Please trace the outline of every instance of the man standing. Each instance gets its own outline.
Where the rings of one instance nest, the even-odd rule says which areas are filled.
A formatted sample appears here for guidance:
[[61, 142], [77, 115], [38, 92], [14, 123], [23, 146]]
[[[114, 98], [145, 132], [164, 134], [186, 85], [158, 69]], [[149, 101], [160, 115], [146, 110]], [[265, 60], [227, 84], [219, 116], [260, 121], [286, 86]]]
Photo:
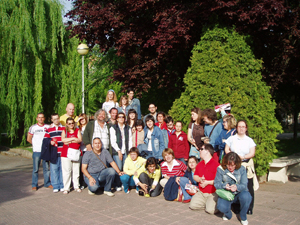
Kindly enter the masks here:
[[213, 153], [214, 153], [214, 149], [211, 144], [203, 144], [200, 148], [200, 156], [202, 160], [197, 166], [193, 177], [195, 181], [199, 183], [199, 189], [201, 190], [192, 197], [189, 208], [193, 210], [200, 209], [205, 209], [206, 213], [213, 214], [217, 212], [216, 205], [218, 197], [216, 193], [215, 194], [216, 189], [214, 186], [214, 181], [219, 163], [215, 161], [212, 157]]
[[[38, 187], [38, 174], [41, 158], [41, 151], [43, 139], [47, 129], [49, 128], [49, 125], [44, 124], [45, 118], [43, 113], [38, 113], [36, 120], [37, 120], [37, 124], [32, 125], [29, 129], [27, 140], [31, 145], [32, 143], [33, 153], [32, 157], [33, 159], [33, 163], [32, 182], [32, 191], [36, 191]], [[44, 182], [44, 186], [48, 188], [53, 188], [50, 182], [50, 177], [49, 166], [48, 162], [47, 162], [43, 160], [43, 168]]]
[[114, 108], [114, 107], [110, 109], [109, 112], [111, 117], [110, 118], [108, 121], [108, 124], [111, 126], [115, 124], [116, 124], [118, 112], [117, 108]]
[[72, 117], [75, 121], [77, 124], [78, 120], [78, 116], [74, 115], [75, 107], [73, 103], [68, 103], [66, 109], [66, 114], [62, 115], [60, 118], [60, 123], [64, 126], [66, 126], [66, 119], [70, 117]]
[[131, 108], [136, 110], [134, 111], [136, 111], [138, 115], [138, 119], [141, 119], [141, 114], [140, 103], [139, 99], [135, 98], [134, 97], [134, 92], [132, 88], [128, 88], [127, 92], [128, 98], [128, 103], [130, 107]]
[[145, 120], [147, 117], [147, 116], [152, 115], [154, 117], [155, 123], [159, 122], [157, 120], [157, 114], [156, 112], [157, 108], [155, 104], [154, 103], [150, 103], [149, 106], [149, 108], [148, 109], [150, 113], [145, 116], [144, 117], [144, 125], [145, 123], [146, 125]]
[[63, 183], [62, 173], [61, 160], [61, 154], [63, 146], [63, 142], [61, 140], [61, 134], [63, 129], [64, 131], [64, 127], [60, 125], [60, 119], [58, 114], [56, 113], [55, 113], [51, 115], [51, 120], [53, 124], [53, 126], [47, 129], [46, 133], [44, 137], [45, 138], [51, 138], [51, 140], [50, 144], [57, 147], [57, 162], [55, 163], [51, 163], [50, 161], [50, 169], [51, 183], [53, 187], [53, 192], [56, 193], [60, 190], [63, 191], [64, 186]]
[[[102, 149], [101, 139], [97, 137], [93, 139], [93, 149], [85, 153], [82, 160], [82, 171], [84, 175], [84, 179], [88, 187], [88, 193], [93, 196], [102, 183], [104, 186], [104, 194], [112, 198], [115, 195], [111, 192], [111, 188], [114, 182], [116, 186], [121, 187], [121, 182], [119, 177], [125, 174], [120, 171], [117, 165], [113, 160], [110, 154], [106, 149]], [[112, 166], [108, 168], [106, 165], [108, 164]], [[117, 191], [121, 191], [121, 188], [117, 188]]]
[[108, 120], [106, 112], [104, 109], [100, 109], [94, 114], [95, 121], [90, 121], [86, 126], [83, 136], [83, 142], [86, 146], [87, 151], [91, 151], [93, 146], [92, 147], [93, 139], [96, 137], [100, 138], [102, 143], [102, 148], [107, 150], [111, 153], [109, 128], [111, 127], [105, 122]]

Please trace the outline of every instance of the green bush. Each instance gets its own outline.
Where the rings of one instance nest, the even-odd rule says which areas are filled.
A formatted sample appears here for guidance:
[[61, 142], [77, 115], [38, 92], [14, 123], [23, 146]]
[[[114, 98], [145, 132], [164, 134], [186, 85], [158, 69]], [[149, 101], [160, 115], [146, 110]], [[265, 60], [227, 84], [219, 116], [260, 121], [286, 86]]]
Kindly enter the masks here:
[[175, 100], [169, 114], [176, 120], [181, 120], [184, 122], [186, 131], [190, 118], [190, 110], [195, 107], [203, 109], [208, 108], [212, 108], [217, 105], [230, 102], [232, 106], [232, 113], [238, 120], [243, 119], [247, 121], [248, 125], [249, 136], [254, 139], [257, 146], [254, 160], [257, 174], [262, 175], [268, 171], [270, 161], [274, 158], [277, 151], [275, 145], [277, 134], [282, 131], [281, 126], [275, 117], [275, 111], [276, 104], [271, 98], [270, 89], [262, 80], [261, 72], [262, 66], [262, 60], [256, 59], [250, 48], [247, 44], [244, 37], [231, 29], [215, 27], [214, 29], [205, 31], [199, 43], [194, 46], [192, 52], [191, 65], [184, 77], [185, 89], [180, 98]]

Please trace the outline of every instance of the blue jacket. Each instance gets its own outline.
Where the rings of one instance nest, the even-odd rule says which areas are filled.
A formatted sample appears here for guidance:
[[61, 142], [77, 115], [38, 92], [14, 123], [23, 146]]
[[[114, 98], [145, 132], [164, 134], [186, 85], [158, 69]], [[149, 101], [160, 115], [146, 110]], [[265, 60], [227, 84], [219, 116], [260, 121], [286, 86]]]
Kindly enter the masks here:
[[225, 146], [225, 142], [222, 142], [223, 139], [228, 139], [228, 138], [236, 133], [235, 128], [234, 128], [232, 129], [228, 132], [228, 130], [223, 129], [220, 134], [218, 138], [216, 139], [215, 144], [215, 150], [216, 148], [219, 152], [219, 150], [223, 150], [224, 152]]
[[233, 185], [231, 184], [236, 184], [237, 188], [237, 191], [233, 193], [236, 194], [243, 191], [248, 191], [247, 185], [248, 183], [247, 173], [245, 167], [243, 166], [236, 170], [232, 173], [227, 169], [223, 170], [220, 165], [217, 169], [217, 173], [214, 181], [214, 185], [216, 189], [225, 189], [226, 185], [226, 184]]
[[171, 201], [175, 200], [177, 198], [178, 194], [178, 190], [179, 186], [178, 185], [176, 182], [176, 176], [172, 177], [170, 177], [167, 182], [164, 188], [164, 196], [166, 200]]
[[139, 99], [135, 98], [134, 97], [130, 105], [126, 108], [126, 111], [128, 107], [128, 111], [129, 109], [133, 109], [137, 112], [138, 116], [138, 119], [141, 119], [141, 110], [140, 103]]
[[[162, 154], [162, 153], [165, 148], [164, 140], [163, 135], [163, 134], [160, 128], [154, 125], [154, 128], [151, 137], [152, 148], [153, 156], [157, 159], [163, 159]], [[145, 136], [144, 134], [144, 141], [148, 146], [149, 141], [147, 137], [148, 130], [149, 130], [146, 125], [144, 129]]]
[[57, 147], [51, 145], [51, 138], [44, 138], [42, 143], [41, 158], [42, 159], [46, 161], [50, 161], [52, 164], [56, 164], [57, 162]]

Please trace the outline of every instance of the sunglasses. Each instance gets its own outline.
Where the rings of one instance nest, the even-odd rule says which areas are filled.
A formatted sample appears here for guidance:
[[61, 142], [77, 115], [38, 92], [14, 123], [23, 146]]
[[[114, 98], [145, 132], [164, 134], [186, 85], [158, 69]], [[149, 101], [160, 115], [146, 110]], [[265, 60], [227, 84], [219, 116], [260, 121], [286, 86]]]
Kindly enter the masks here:
[[66, 125], [74, 125], [74, 123], [69, 123]]

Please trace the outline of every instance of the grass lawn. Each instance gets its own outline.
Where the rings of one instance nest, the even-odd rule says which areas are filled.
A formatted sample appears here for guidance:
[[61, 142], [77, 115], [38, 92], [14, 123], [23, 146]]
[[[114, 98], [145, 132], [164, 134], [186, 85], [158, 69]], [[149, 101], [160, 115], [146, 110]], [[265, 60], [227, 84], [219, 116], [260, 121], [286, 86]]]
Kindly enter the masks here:
[[277, 156], [277, 158], [294, 154], [295, 153], [300, 153], [300, 137], [295, 140], [293, 139], [288, 139], [280, 140], [279, 142], [275, 143], [276, 147], [278, 151], [275, 155]]

